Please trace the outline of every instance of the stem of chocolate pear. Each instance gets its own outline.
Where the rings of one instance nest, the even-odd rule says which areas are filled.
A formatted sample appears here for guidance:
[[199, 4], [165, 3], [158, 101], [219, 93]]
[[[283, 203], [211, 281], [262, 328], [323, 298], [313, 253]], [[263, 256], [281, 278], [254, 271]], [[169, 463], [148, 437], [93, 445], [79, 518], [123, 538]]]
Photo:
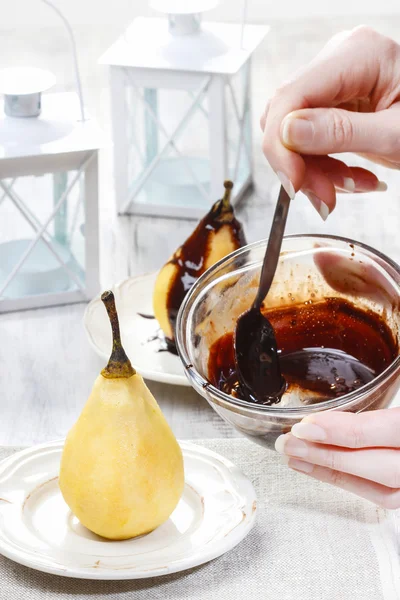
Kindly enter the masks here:
[[231, 196], [231, 191], [233, 187], [233, 182], [227, 179], [224, 183], [225, 192], [223, 197], [222, 199], [222, 203], [224, 210], [230, 210], [231, 208], [231, 204], [230, 200]]
[[101, 374], [106, 378], [128, 378], [132, 376], [136, 373], [131, 364], [129, 359], [126, 354], [122, 345], [120, 331], [118, 316], [115, 303], [115, 298], [112, 291], [107, 291], [102, 294], [101, 299], [105, 306], [111, 323], [113, 343], [111, 355], [106, 368], [102, 370]]

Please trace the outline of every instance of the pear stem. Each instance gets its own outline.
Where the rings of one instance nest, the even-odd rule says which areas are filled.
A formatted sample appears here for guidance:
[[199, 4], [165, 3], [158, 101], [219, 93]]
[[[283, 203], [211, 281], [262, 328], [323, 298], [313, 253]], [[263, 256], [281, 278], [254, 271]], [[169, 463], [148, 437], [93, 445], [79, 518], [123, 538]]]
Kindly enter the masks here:
[[103, 377], [112, 379], [117, 378], [128, 378], [136, 374], [136, 372], [133, 368], [123, 348], [121, 340], [118, 316], [115, 303], [115, 298], [112, 291], [107, 291], [102, 294], [101, 299], [105, 306], [110, 320], [112, 331], [113, 343], [111, 355], [108, 363], [105, 369], [103, 369], [101, 373]]
[[233, 187], [233, 182], [229, 180], [225, 180], [227, 181], [224, 181], [224, 185], [225, 191], [222, 200], [223, 209], [226, 210], [230, 210], [231, 208], [230, 198], [231, 196], [231, 191]]

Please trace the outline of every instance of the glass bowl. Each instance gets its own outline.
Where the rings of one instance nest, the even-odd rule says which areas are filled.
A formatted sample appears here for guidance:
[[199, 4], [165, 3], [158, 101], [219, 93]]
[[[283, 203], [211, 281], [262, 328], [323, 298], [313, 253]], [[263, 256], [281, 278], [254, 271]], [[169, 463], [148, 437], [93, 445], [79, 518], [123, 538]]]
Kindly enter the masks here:
[[[342, 410], [355, 412], [385, 408], [390, 404], [400, 384], [400, 360], [399, 356], [381, 373], [368, 383], [354, 391], [340, 397], [315, 404], [304, 402], [296, 406], [282, 406], [282, 403], [270, 406], [249, 403], [229, 395], [211, 385], [208, 379], [208, 363], [209, 351], [213, 343], [224, 334], [233, 331], [238, 317], [251, 306], [257, 289], [260, 271], [267, 240], [262, 240], [235, 251], [206, 271], [193, 286], [184, 299], [177, 319], [176, 338], [178, 351], [191, 386], [208, 401], [218, 414], [240, 432], [255, 441], [272, 449], [278, 436], [289, 431], [294, 424], [312, 413], [328, 410]], [[273, 284], [264, 303], [266, 309], [319, 301], [328, 297], [348, 300], [358, 307], [371, 310], [384, 319], [398, 345], [400, 341], [400, 268], [392, 260], [366, 245], [339, 237], [315, 235], [295, 235], [284, 237], [280, 259]]]

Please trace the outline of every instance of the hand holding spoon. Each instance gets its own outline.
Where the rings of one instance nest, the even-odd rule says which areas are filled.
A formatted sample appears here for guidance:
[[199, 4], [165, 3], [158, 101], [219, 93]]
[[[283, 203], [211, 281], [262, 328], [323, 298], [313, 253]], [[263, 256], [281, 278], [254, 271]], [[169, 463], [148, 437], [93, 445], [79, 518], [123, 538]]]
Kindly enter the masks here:
[[279, 402], [285, 387], [285, 382], [281, 374], [274, 331], [271, 324], [261, 311], [261, 306], [271, 286], [277, 267], [291, 198], [281, 186], [266, 251], [263, 262], [258, 291], [251, 308], [240, 316], [237, 322], [234, 337], [235, 363], [237, 372], [244, 396], [248, 401], [270, 404]]

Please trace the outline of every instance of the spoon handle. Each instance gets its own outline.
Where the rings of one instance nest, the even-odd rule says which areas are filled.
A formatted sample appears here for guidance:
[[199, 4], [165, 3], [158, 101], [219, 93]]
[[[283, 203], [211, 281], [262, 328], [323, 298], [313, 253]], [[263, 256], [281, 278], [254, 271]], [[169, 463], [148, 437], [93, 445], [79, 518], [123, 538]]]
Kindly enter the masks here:
[[268, 242], [263, 262], [258, 291], [252, 307], [260, 310], [262, 303], [269, 291], [275, 274], [279, 258], [290, 202], [290, 198], [282, 186], [281, 187], [274, 215]]

